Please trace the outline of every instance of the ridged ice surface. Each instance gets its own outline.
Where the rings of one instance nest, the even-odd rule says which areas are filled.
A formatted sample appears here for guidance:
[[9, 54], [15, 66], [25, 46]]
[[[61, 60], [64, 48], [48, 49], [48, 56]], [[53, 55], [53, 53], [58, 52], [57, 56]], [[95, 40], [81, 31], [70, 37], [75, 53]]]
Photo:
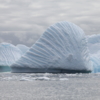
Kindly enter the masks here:
[[47, 68], [56, 69], [61, 69], [78, 70], [85, 70], [90, 71], [92, 68], [88, 53], [87, 43], [84, 32], [83, 31], [81, 28], [74, 24], [69, 22], [63, 21], [64, 22], [60, 22], [53, 25], [48, 28], [47, 29], [40, 38], [28, 51], [28, 52], [17, 61], [10, 67], [14, 69], [14, 67], [19, 68], [26, 68], [49, 69]]
[[9, 66], [21, 57], [21, 53], [20, 49], [19, 49], [13, 45], [8, 43], [1, 43], [0, 46], [0, 66]]
[[22, 55], [26, 53], [28, 50], [30, 48], [22, 44], [19, 44], [15, 47], [17, 47], [22, 51]]
[[93, 71], [91, 72], [95, 73], [100, 72], [100, 34], [96, 34], [98, 35], [95, 34], [93, 35], [91, 35], [87, 37], [89, 50], [92, 63], [93, 63]]

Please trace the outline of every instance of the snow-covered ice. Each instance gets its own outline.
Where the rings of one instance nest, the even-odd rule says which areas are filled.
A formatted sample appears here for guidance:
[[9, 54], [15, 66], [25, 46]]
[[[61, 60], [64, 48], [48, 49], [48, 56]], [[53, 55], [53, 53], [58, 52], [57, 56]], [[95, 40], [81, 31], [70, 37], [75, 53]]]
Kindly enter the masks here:
[[15, 46], [9, 43], [1, 43], [0, 46], [0, 66], [9, 66], [21, 57], [21, 53], [20, 49], [19, 49]]
[[89, 54], [87, 46], [87, 43], [84, 32], [83, 31], [81, 28], [74, 24], [69, 22], [64, 21], [55, 24], [49, 27], [30, 49], [27, 51], [25, 55], [24, 55], [17, 61], [12, 65], [11, 64], [12, 72], [62, 72], [66, 70], [71, 71], [75, 70], [76, 71], [91, 71], [92, 69], [91, 60], [90, 62]]

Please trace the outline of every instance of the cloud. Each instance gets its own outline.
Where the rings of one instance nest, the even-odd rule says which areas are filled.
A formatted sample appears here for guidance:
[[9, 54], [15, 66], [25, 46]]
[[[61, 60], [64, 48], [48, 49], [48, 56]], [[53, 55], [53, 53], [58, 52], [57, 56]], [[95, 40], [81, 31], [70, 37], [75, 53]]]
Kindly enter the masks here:
[[14, 31], [11, 32], [7, 31], [1, 31], [0, 36], [0, 42], [4, 42], [11, 43], [15, 45], [19, 44], [23, 44], [29, 46], [33, 45], [38, 39], [40, 36], [40, 34], [36, 33], [38, 34], [34, 34], [31, 32], [21, 31], [23, 32], [16, 31], [18, 32]]
[[[35, 42], [38, 37], [46, 30], [46, 28], [53, 24], [57, 22], [66, 20], [74, 23], [81, 27], [85, 32], [87, 34], [99, 34], [100, 32], [99, 26], [100, 26], [100, 16], [99, 12], [100, 6], [99, 7], [100, 0], [95, 0], [97, 1], [91, 0], [51, 0], [0, 0], [0, 42], [5, 42], [9, 41], [16, 45], [18, 43], [23, 43], [30, 46], [31, 45]], [[36, 36], [37, 38], [34, 37]]]

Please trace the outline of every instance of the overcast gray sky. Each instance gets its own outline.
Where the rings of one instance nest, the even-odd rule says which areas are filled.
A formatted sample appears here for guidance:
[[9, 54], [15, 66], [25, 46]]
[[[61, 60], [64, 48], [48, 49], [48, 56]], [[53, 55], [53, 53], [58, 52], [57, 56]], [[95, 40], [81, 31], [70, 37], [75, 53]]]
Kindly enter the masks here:
[[48, 27], [53, 24], [60, 21], [69, 21], [76, 24], [77, 25], [82, 28], [87, 35], [94, 34], [99, 34], [100, 32], [100, 0], [0, 0], [0, 43], [3, 42], [9, 42], [15, 45], [20, 43], [24, 44], [28, 46], [31, 46]]

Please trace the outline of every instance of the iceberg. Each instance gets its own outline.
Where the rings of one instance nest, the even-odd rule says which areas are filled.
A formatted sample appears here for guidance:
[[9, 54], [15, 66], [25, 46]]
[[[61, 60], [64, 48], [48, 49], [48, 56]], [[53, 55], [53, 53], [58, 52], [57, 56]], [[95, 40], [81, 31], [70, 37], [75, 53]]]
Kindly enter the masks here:
[[15, 46], [9, 43], [1, 43], [0, 46], [0, 66], [10, 66], [12, 64], [21, 57], [21, 53], [20, 49], [19, 49]]
[[88, 43], [95, 44], [96, 43], [100, 43], [100, 34], [93, 34], [95, 35], [91, 35], [87, 36]]
[[19, 44], [15, 47], [17, 47], [22, 51], [22, 55], [26, 53], [28, 50], [30, 48], [22, 44]]
[[95, 34], [93, 35], [87, 36], [88, 44], [88, 46], [90, 54], [90, 58], [92, 62], [93, 66], [93, 70], [92, 73], [95, 73], [100, 72], [100, 34]]
[[93, 35], [87, 36], [88, 43], [89, 51], [91, 54], [95, 54], [96, 53], [100, 50], [100, 45], [99, 47], [100, 43], [100, 34], [95, 35], [97, 34], [95, 34]]
[[91, 54], [90, 58], [92, 62], [93, 66], [93, 68], [92, 73], [96, 73], [100, 72], [100, 51], [99, 53], [93, 54]]
[[89, 55], [89, 51], [87, 45], [87, 41], [84, 33], [82, 29], [76, 25], [70, 22], [64, 21], [63, 22], [59, 22], [55, 24], [50, 26], [36, 42], [24, 55], [13, 64], [10, 66], [13, 73], [14, 72], [38, 72], [42, 73], [44, 72], [59, 73], [63, 73], [67, 72], [68, 73], [72, 73], [83, 72], [83, 73], [87, 72], [91, 72], [92, 70], [92, 64]]

